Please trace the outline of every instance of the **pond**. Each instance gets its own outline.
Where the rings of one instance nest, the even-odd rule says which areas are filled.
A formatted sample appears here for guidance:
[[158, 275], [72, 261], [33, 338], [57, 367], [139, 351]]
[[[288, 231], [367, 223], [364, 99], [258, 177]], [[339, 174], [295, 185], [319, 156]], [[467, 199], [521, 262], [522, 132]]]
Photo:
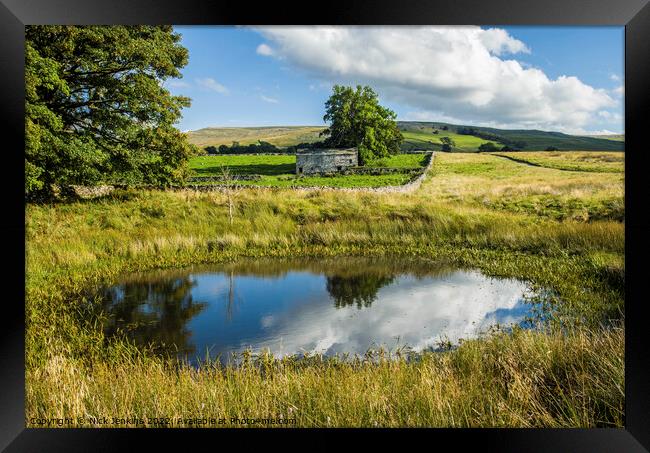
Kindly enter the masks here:
[[339, 258], [315, 260], [260, 260], [127, 276], [116, 285], [102, 289], [103, 307], [107, 316], [105, 331], [109, 336], [124, 332], [139, 345], [152, 345], [160, 354], [174, 354], [193, 363], [211, 357], [224, 363], [248, 349], [257, 352], [268, 350], [276, 356], [308, 353], [337, 354], [363, 354], [370, 348], [383, 347], [390, 350], [406, 347], [416, 352], [474, 337], [495, 325], [524, 324], [535, 307], [530, 301], [531, 291], [527, 284], [519, 280], [490, 278], [475, 270], [456, 268], [446, 264], [420, 260], [400, 260]]

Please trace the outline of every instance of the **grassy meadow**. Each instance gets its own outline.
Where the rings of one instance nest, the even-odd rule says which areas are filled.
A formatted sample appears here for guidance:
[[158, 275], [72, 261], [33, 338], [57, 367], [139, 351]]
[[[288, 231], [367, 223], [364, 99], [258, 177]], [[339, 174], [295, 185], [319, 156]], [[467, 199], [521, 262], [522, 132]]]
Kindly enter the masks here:
[[505, 152], [493, 153], [494, 155], [504, 157], [515, 161], [537, 166], [562, 170], [573, 171], [599, 172], [610, 173], [624, 173], [624, 161], [625, 157], [623, 153], [615, 152], [573, 152], [571, 153], [551, 151], [544, 153], [528, 152]]
[[[606, 153], [566, 153], [516, 153], [518, 162], [492, 153], [438, 153], [420, 189], [409, 194], [287, 189], [244, 188], [232, 191], [233, 221], [229, 220], [228, 196], [224, 192], [119, 190], [105, 197], [62, 204], [28, 204], [26, 211], [26, 425], [32, 427], [36, 418], [70, 417], [76, 426], [86, 426], [88, 417], [142, 417], [146, 426], [159, 426], [154, 418], [233, 417], [295, 417], [297, 427], [348, 426], [539, 427], [622, 427], [624, 414], [624, 244], [623, 161], [609, 158]], [[197, 369], [137, 348], [124, 337], [105, 338], [101, 327], [102, 313], [90, 290], [130, 272], [207, 263], [231, 262], [242, 257], [322, 257], [379, 255], [413, 257], [479, 269], [488, 275], [523, 279], [535, 287], [552, 289], [548, 305], [554, 316], [536, 330], [497, 330], [444, 352], [422, 353], [416, 361], [401, 357], [399, 351], [373, 351], [352, 361], [317, 356], [276, 359], [267, 355], [248, 356], [241, 367], [225, 367], [210, 362]], [[222, 156], [230, 166], [257, 174], [267, 161], [252, 160], [253, 156]], [[193, 170], [200, 174], [214, 174], [214, 156], [193, 159]], [[421, 156], [409, 155], [375, 165], [410, 166]], [[273, 172], [291, 167], [293, 156], [261, 156], [276, 159]], [[266, 176], [281, 179], [282, 172]]]
[[[591, 162], [584, 163], [584, 157], [590, 153], [559, 152], [517, 153], [448, 154], [440, 153], [433, 171], [446, 175], [434, 184], [428, 184], [421, 189], [435, 199], [451, 203], [456, 202], [463, 205], [531, 215], [531, 219], [538, 222], [542, 219], [571, 220], [582, 222], [592, 222], [596, 220], [615, 220], [620, 222], [624, 221], [624, 180], [622, 155], [618, 153], [592, 153]], [[593, 172], [585, 170], [584, 166], [578, 171], [567, 171], [567, 167], [574, 168], [579, 165], [585, 165], [589, 168], [600, 164], [599, 171]], [[601, 161], [601, 156], [618, 158], [615, 162]], [[500, 155], [516, 156], [517, 161], [504, 158]], [[537, 166], [529, 165], [526, 159], [538, 162]]]
[[[440, 150], [442, 146], [441, 138], [447, 137], [453, 140], [455, 144], [454, 151], [477, 151], [479, 146], [489, 141], [478, 137], [470, 135], [462, 135], [449, 131], [439, 130], [438, 135], [431, 132], [421, 132], [403, 131], [404, 141], [402, 147], [405, 149], [425, 149]], [[491, 141], [498, 146], [504, 146], [500, 142]]]

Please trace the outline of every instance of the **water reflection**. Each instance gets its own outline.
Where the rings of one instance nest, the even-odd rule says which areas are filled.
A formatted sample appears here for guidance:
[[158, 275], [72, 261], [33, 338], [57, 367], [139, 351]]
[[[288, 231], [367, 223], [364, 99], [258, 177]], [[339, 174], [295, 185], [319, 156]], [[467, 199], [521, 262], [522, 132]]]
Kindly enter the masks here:
[[169, 271], [132, 276], [104, 292], [106, 309], [110, 318], [105, 331], [111, 336], [122, 330], [140, 345], [151, 344], [161, 353], [175, 353], [192, 361], [209, 355], [224, 360], [232, 353], [239, 353], [248, 348], [258, 351], [269, 348], [276, 356], [309, 352], [336, 353], [364, 353], [370, 346], [383, 345], [389, 347], [408, 345], [417, 351], [435, 346], [441, 339], [456, 340], [471, 337], [495, 324], [520, 323], [533, 308], [526, 302], [527, 286], [521, 281], [491, 279], [475, 271], [461, 270], [438, 263], [419, 261], [384, 261], [357, 259], [310, 261], [252, 261], [214, 267]]
[[393, 282], [395, 278], [392, 276], [388, 277], [373, 275], [358, 274], [353, 276], [333, 275], [325, 277], [327, 278], [326, 288], [330, 296], [334, 300], [336, 308], [340, 308], [355, 304], [358, 308], [369, 307], [376, 298], [379, 289]]
[[194, 301], [191, 290], [197, 283], [188, 276], [184, 277], [167, 280], [136, 281], [122, 284], [109, 289], [105, 294], [107, 302], [106, 307], [109, 317], [104, 331], [110, 336], [121, 330], [127, 331], [130, 337], [139, 345], [153, 345], [161, 352], [168, 352], [174, 350], [186, 355], [196, 352], [196, 346], [190, 341], [191, 333], [187, 326], [188, 321], [201, 312], [208, 303]]

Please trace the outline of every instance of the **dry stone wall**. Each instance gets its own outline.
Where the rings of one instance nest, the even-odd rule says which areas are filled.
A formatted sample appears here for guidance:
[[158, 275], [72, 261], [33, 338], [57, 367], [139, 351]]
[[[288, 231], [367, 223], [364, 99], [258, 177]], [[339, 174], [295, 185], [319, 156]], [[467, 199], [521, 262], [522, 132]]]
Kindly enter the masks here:
[[[418, 189], [422, 183], [433, 164], [435, 157], [434, 152], [429, 152], [426, 165], [422, 172], [415, 178], [406, 184], [397, 186], [369, 187], [354, 187], [348, 188], [321, 186], [311, 186], [307, 187], [299, 186], [289, 186], [290, 189], [306, 191], [322, 191], [329, 190], [333, 191], [354, 192], [398, 193], [409, 193]], [[187, 184], [183, 186], [175, 186], [168, 189], [176, 191], [193, 190], [205, 192], [214, 191], [223, 191], [227, 189], [244, 189], [248, 188], [270, 190], [284, 190], [288, 187], [274, 187], [255, 185], [243, 185], [235, 183], [228, 185]], [[117, 188], [126, 188], [120, 185], [106, 185], [102, 186], [91, 187], [83, 186], [70, 186], [73, 193], [77, 198], [86, 199], [99, 197], [107, 195]], [[150, 186], [143, 186], [142, 189], [150, 189], [154, 190], [158, 187]], [[259, 175], [249, 175], [254, 178]], [[249, 178], [238, 178], [244, 180]]]

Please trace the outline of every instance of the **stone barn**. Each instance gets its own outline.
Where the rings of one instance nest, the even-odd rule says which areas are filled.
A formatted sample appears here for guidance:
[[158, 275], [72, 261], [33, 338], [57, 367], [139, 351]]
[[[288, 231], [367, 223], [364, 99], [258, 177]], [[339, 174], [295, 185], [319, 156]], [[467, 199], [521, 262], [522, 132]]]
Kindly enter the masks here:
[[358, 156], [356, 148], [351, 148], [347, 149], [302, 149], [297, 151], [296, 156], [296, 174], [307, 174], [332, 173], [343, 170], [350, 167], [358, 166]]

